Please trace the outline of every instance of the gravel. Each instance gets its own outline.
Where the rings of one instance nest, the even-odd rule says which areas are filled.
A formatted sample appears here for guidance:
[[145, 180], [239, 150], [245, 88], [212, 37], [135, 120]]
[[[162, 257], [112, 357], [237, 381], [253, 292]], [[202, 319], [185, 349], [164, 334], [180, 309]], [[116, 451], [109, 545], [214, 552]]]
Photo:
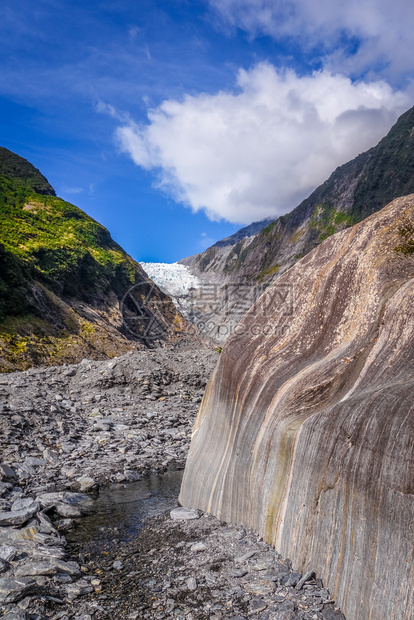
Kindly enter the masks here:
[[77, 524], [81, 529], [83, 516], [89, 514], [100, 486], [115, 482], [126, 484], [156, 473], [183, 468], [191, 436], [191, 429], [209, 376], [218, 358], [218, 351], [185, 344], [169, 348], [134, 352], [109, 361], [84, 360], [78, 365], [34, 369], [0, 376], [0, 615], [5, 618], [98, 620], [125, 618], [174, 618], [178, 620], [232, 618], [236, 620], [255, 618], [263, 620], [344, 620], [343, 616], [312, 571], [302, 576], [293, 570], [289, 560], [284, 560], [254, 532], [246, 528], [224, 523], [198, 510], [177, 508], [163, 515], [149, 518], [136, 537], [125, 541], [107, 540], [104, 551], [100, 540], [68, 544], [67, 532]]

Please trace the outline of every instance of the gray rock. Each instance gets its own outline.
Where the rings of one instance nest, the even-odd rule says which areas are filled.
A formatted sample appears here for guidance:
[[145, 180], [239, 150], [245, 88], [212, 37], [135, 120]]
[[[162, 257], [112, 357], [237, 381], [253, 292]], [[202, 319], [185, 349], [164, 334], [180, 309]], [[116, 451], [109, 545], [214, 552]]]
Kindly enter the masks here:
[[199, 519], [202, 515], [201, 511], [197, 509], [180, 507], [173, 509], [170, 513], [170, 517], [174, 520], [192, 520]]
[[83, 476], [78, 478], [72, 486], [72, 488], [78, 491], [87, 493], [95, 491], [98, 487], [98, 483], [90, 476]]
[[59, 461], [59, 456], [57, 452], [49, 448], [46, 448], [43, 452], [43, 458], [49, 463], [53, 464], [57, 464]]
[[40, 509], [40, 504], [32, 498], [24, 497], [14, 501], [11, 508], [12, 511], [34, 510], [34, 512], [38, 512]]
[[42, 512], [38, 512], [36, 516], [36, 517], [39, 521], [41, 526], [41, 532], [43, 533], [47, 533], [57, 535], [59, 534], [46, 514]]
[[249, 615], [255, 614], [265, 610], [267, 606], [266, 602], [262, 599], [254, 599], [250, 601], [250, 611]]
[[6, 464], [0, 464], [0, 480], [3, 482], [14, 482], [17, 478], [16, 472], [11, 467]]
[[117, 560], [115, 560], [112, 565], [112, 567], [116, 570], [122, 570], [123, 566], [123, 563], [121, 561]]
[[231, 571], [230, 570], [229, 576], [235, 578], [241, 578], [247, 574], [248, 572], [248, 571], [241, 569], [236, 569]]
[[65, 561], [58, 559], [56, 562], [56, 566], [59, 572], [67, 574], [74, 577], [81, 575], [80, 567], [78, 563], [74, 561]]
[[78, 507], [65, 503], [56, 503], [55, 508], [56, 512], [62, 517], [72, 519], [81, 517], [82, 511]]
[[256, 550], [251, 550], [245, 554], [236, 558], [235, 557], [235, 562], [238, 563], [242, 563], [256, 555], [257, 555], [258, 551]]
[[88, 582], [82, 579], [74, 583], [65, 585], [69, 600], [83, 596], [84, 596], [94, 591], [94, 587], [90, 586]]
[[195, 578], [194, 577], [190, 577], [186, 582], [188, 590], [193, 591], [197, 589], [197, 582]]
[[46, 464], [46, 460], [42, 458], [32, 457], [27, 457], [24, 462], [23, 465], [27, 465], [30, 467], [38, 467], [45, 466]]
[[0, 482], [0, 497], [3, 497], [7, 493], [13, 488], [11, 484], [7, 482]]
[[47, 493], [43, 493], [37, 496], [36, 500], [40, 502], [41, 506], [45, 509], [49, 508], [53, 506], [58, 502], [63, 502], [66, 494], [65, 492], [49, 492]]
[[295, 587], [302, 577], [303, 576], [299, 573], [293, 572], [281, 579], [281, 585], [283, 585], [289, 587]]
[[28, 595], [33, 593], [36, 588], [36, 582], [30, 579], [20, 578], [22, 579], [0, 578], [0, 603], [14, 603], [19, 601]]
[[295, 587], [295, 589], [299, 591], [307, 581], [311, 580], [315, 575], [316, 574], [312, 571], [307, 571], [303, 576], [298, 582]]
[[10, 611], [2, 617], [2, 620], [27, 620], [28, 616], [25, 610], [17, 608], [11, 611]]
[[326, 609], [322, 611], [322, 615], [324, 620], [345, 620], [345, 616], [338, 610], [330, 609]]
[[20, 566], [15, 569], [15, 577], [33, 576], [33, 577], [42, 575], [51, 576], [57, 574], [57, 567], [54, 561], [29, 561]]
[[3, 545], [1, 546], [0, 547], [0, 557], [3, 561], [8, 562], [12, 561], [16, 556], [17, 554], [17, 550], [13, 546], [7, 545]]
[[17, 526], [22, 525], [34, 516], [40, 507], [35, 501], [29, 508], [23, 510], [3, 512], [0, 513], [0, 526]]
[[279, 610], [282, 612], [292, 612], [295, 610], [295, 606], [294, 602], [290, 600], [287, 600], [279, 604]]

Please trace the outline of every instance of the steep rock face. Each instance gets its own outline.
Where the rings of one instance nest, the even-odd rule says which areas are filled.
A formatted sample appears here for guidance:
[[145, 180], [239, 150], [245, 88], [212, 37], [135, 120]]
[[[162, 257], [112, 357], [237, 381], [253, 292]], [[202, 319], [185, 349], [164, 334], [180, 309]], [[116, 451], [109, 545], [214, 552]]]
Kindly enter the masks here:
[[[330, 237], [272, 284], [240, 323], [238, 331], [228, 341], [208, 385], [195, 426], [180, 496], [181, 504], [205, 509], [224, 520], [244, 523], [255, 528], [285, 556], [290, 556], [300, 570], [316, 570], [341, 606], [348, 620], [406, 620], [414, 615], [413, 583], [414, 493], [414, 195], [398, 199], [360, 224]], [[287, 301], [289, 290], [293, 296], [293, 305]]]
[[298, 260], [304, 256], [329, 236], [360, 221], [382, 208], [395, 198], [414, 192], [414, 107], [399, 118], [388, 134], [376, 146], [335, 170], [332, 175], [293, 211], [271, 222], [260, 222], [265, 225], [251, 232], [249, 236], [238, 237], [237, 233], [231, 237], [236, 243], [222, 247], [222, 242], [217, 243], [202, 253], [182, 260], [192, 272], [200, 276], [205, 275], [215, 281], [249, 280], [272, 281]]
[[188, 266], [193, 274], [213, 282], [222, 282], [224, 278], [231, 276], [232, 272], [236, 269], [240, 261], [247, 252], [248, 248], [260, 231], [273, 222], [272, 217], [267, 219], [253, 223], [239, 230], [232, 235], [217, 242], [202, 253], [187, 257], [178, 262], [183, 265]]

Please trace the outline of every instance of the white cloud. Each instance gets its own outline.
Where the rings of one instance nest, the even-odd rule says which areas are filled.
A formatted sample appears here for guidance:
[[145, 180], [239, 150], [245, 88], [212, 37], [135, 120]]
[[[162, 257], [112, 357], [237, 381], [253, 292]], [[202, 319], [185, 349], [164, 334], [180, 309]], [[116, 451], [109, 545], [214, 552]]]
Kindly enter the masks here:
[[224, 218], [231, 222], [241, 224], [285, 213], [298, 204], [337, 167], [373, 145], [387, 132], [398, 116], [409, 104], [405, 94], [393, 91], [385, 81], [352, 83], [347, 77], [323, 71], [300, 77], [292, 71], [281, 71], [267, 63], [261, 63], [248, 71], [239, 70], [236, 91], [186, 96], [183, 101], [168, 100], [148, 113], [149, 124], [141, 125], [126, 121], [116, 132], [122, 150], [130, 154], [135, 163], [144, 169], [156, 171], [159, 185], [176, 200], [184, 202], [195, 211], [204, 210], [211, 219]]
[[[219, 18], [222, 24], [228, 27], [238, 27], [248, 32], [250, 36], [266, 34], [278, 39], [285, 37], [294, 39], [304, 48], [313, 49], [318, 48], [323, 58], [324, 67], [339, 71], [360, 74], [369, 70], [372, 75], [385, 77], [389, 80], [399, 79], [413, 70], [414, 64], [412, 26], [414, 22], [414, 3], [410, 0], [348, 0], [344, 2], [329, 0], [207, 0]], [[355, 38], [359, 42], [355, 49], [349, 49], [343, 36]]]

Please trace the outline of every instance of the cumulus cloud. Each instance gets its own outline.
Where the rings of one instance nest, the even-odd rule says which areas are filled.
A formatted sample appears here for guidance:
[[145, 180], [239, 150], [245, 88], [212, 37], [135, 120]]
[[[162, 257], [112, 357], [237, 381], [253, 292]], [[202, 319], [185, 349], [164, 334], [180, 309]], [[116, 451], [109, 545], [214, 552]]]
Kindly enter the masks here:
[[143, 125], [125, 121], [117, 130], [117, 139], [122, 150], [129, 153], [135, 163], [144, 169], [156, 172], [158, 185], [176, 200], [185, 203], [195, 211], [204, 210], [212, 220], [225, 219], [238, 225], [285, 213], [298, 204], [338, 166], [375, 144], [389, 129], [401, 111], [408, 107], [406, 95], [395, 91], [384, 81], [354, 83], [345, 76], [322, 71], [306, 76], [299, 76], [292, 71], [278, 70], [269, 63], [261, 63], [248, 71], [239, 70], [235, 91], [212, 94], [187, 95], [182, 101], [168, 100], [148, 112], [148, 123]]
[[342, 2], [326, 0], [208, 0], [210, 6], [219, 17], [222, 24], [228, 27], [238, 27], [248, 32], [252, 37], [265, 34], [279, 39], [285, 37], [292, 38], [308, 49], [318, 48], [323, 56], [324, 66], [335, 70], [358, 73], [369, 70], [373, 74], [380, 74], [388, 79], [399, 79], [413, 69], [414, 61], [412, 50], [412, 26], [414, 19], [414, 3], [410, 0], [349, 0]]

